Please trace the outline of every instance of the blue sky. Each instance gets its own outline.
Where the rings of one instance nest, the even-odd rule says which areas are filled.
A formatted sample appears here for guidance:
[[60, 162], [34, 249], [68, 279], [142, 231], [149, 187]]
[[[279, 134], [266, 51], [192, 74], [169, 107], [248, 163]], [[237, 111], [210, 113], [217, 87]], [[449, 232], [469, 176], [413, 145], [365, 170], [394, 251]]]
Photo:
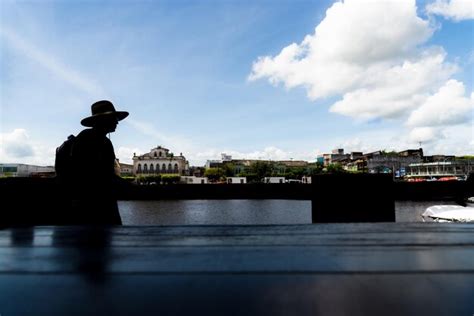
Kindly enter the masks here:
[[110, 99], [118, 110], [130, 111], [130, 115], [111, 136], [120, 161], [130, 162], [133, 153], [143, 153], [158, 145], [183, 153], [193, 165], [202, 165], [208, 159], [217, 159], [223, 151], [237, 158], [290, 159], [314, 160], [318, 154], [340, 146], [349, 151], [400, 150], [422, 146], [427, 154], [474, 154], [473, 108], [474, 40], [474, 10], [472, 0], [402, 1], [298, 1], [292, 0], [242, 1], [12, 1], [0, 1], [0, 162], [20, 162], [46, 165], [54, 163], [54, 150], [70, 134], [77, 134], [81, 129], [80, 120], [90, 114], [90, 105], [97, 100]]

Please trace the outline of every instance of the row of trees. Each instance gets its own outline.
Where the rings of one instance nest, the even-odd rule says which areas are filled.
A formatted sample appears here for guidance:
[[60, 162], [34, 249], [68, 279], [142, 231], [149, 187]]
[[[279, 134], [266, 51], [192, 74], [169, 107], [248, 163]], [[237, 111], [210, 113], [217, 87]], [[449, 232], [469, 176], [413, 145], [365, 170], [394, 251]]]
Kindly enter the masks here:
[[138, 184], [145, 185], [166, 184], [174, 184], [179, 183], [180, 177], [178, 174], [158, 174], [154, 175], [141, 175], [135, 178], [136, 177], [130, 177], [130, 180], [134, 180]]
[[207, 168], [203, 176], [207, 177], [211, 181], [219, 181], [223, 180], [227, 177], [232, 177], [237, 176], [242, 177], [246, 177], [248, 182], [260, 182], [265, 177], [284, 177], [288, 179], [297, 179], [301, 180], [303, 176], [309, 176], [324, 173], [338, 173], [345, 172], [341, 164], [332, 164], [325, 168], [320, 164], [311, 164], [306, 167], [289, 167], [263, 161], [259, 161], [252, 163], [247, 169], [237, 172], [235, 166], [231, 163], [227, 163], [217, 168]]
[[[274, 163], [259, 161], [253, 163], [248, 167], [243, 170], [237, 169], [234, 164], [230, 163], [223, 164], [220, 168], [209, 168], [205, 170], [204, 175], [212, 182], [224, 181], [228, 177], [246, 177], [248, 183], [259, 182], [265, 177], [284, 177], [287, 179], [297, 179], [301, 180], [303, 176], [309, 176], [324, 173], [338, 173], [345, 172], [341, 164], [332, 164], [324, 168], [321, 164], [311, 164], [306, 167], [290, 167], [279, 165]], [[155, 174], [153, 175], [141, 175], [137, 177], [129, 177], [129, 181], [134, 181], [139, 184], [151, 185], [154, 184], [172, 184], [179, 183], [180, 177], [178, 174]]]

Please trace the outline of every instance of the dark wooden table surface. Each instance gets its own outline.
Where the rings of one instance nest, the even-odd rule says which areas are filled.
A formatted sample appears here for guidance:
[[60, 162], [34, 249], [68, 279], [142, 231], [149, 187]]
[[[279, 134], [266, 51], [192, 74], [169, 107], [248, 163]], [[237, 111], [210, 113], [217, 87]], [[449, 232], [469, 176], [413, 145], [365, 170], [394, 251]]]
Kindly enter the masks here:
[[137, 315], [141, 314], [160, 315], [174, 314], [245, 315], [474, 315], [474, 225], [463, 224], [409, 223], [388, 223], [384, 224], [335, 224], [264, 226], [158, 226], [103, 228], [59, 227], [16, 228], [0, 230], [0, 315]]

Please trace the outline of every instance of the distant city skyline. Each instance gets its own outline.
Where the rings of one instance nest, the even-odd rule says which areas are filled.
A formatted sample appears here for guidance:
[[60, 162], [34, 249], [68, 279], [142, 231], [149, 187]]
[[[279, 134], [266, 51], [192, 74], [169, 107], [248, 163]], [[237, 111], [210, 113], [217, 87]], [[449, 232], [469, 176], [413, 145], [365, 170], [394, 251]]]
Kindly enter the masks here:
[[90, 114], [90, 105], [97, 100], [110, 99], [117, 109], [131, 112], [111, 136], [118, 159], [131, 164], [133, 153], [142, 154], [159, 145], [184, 155], [192, 165], [204, 165], [206, 160], [219, 159], [222, 152], [235, 158], [314, 161], [318, 155], [339, 147], [349, 151], [401, 150], [418, 148], [421, 142], [425, 154], [474, 155], [474, 9], [472, 0], [376, 1], [362, 0], [328, 1], [283, 0], [277, 1], [81, 1], [5, 1], [0, 2], [0, 162], [53, 165], [55, 149], [70, 135], [81, 131], [80, 120]]

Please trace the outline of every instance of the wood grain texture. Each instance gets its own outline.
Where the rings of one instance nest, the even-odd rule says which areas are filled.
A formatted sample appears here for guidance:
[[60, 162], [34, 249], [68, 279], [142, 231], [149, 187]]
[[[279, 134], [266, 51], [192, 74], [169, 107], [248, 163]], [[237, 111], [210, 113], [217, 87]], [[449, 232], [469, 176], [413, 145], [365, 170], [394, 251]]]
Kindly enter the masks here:
[[163, 226], [91, 228], [79, 227], [49, 227], [0, 229], [0, 313], [7, 315], [26, 315], [37, 314], [60, 315], [108, 314], [115, 315], [146, 314], [271, 315], [472, 315], [474, 309], [474, 225], [465, 224], [411, 223], [383, 223], [377, 224], [330, 224], [263, 226]]

